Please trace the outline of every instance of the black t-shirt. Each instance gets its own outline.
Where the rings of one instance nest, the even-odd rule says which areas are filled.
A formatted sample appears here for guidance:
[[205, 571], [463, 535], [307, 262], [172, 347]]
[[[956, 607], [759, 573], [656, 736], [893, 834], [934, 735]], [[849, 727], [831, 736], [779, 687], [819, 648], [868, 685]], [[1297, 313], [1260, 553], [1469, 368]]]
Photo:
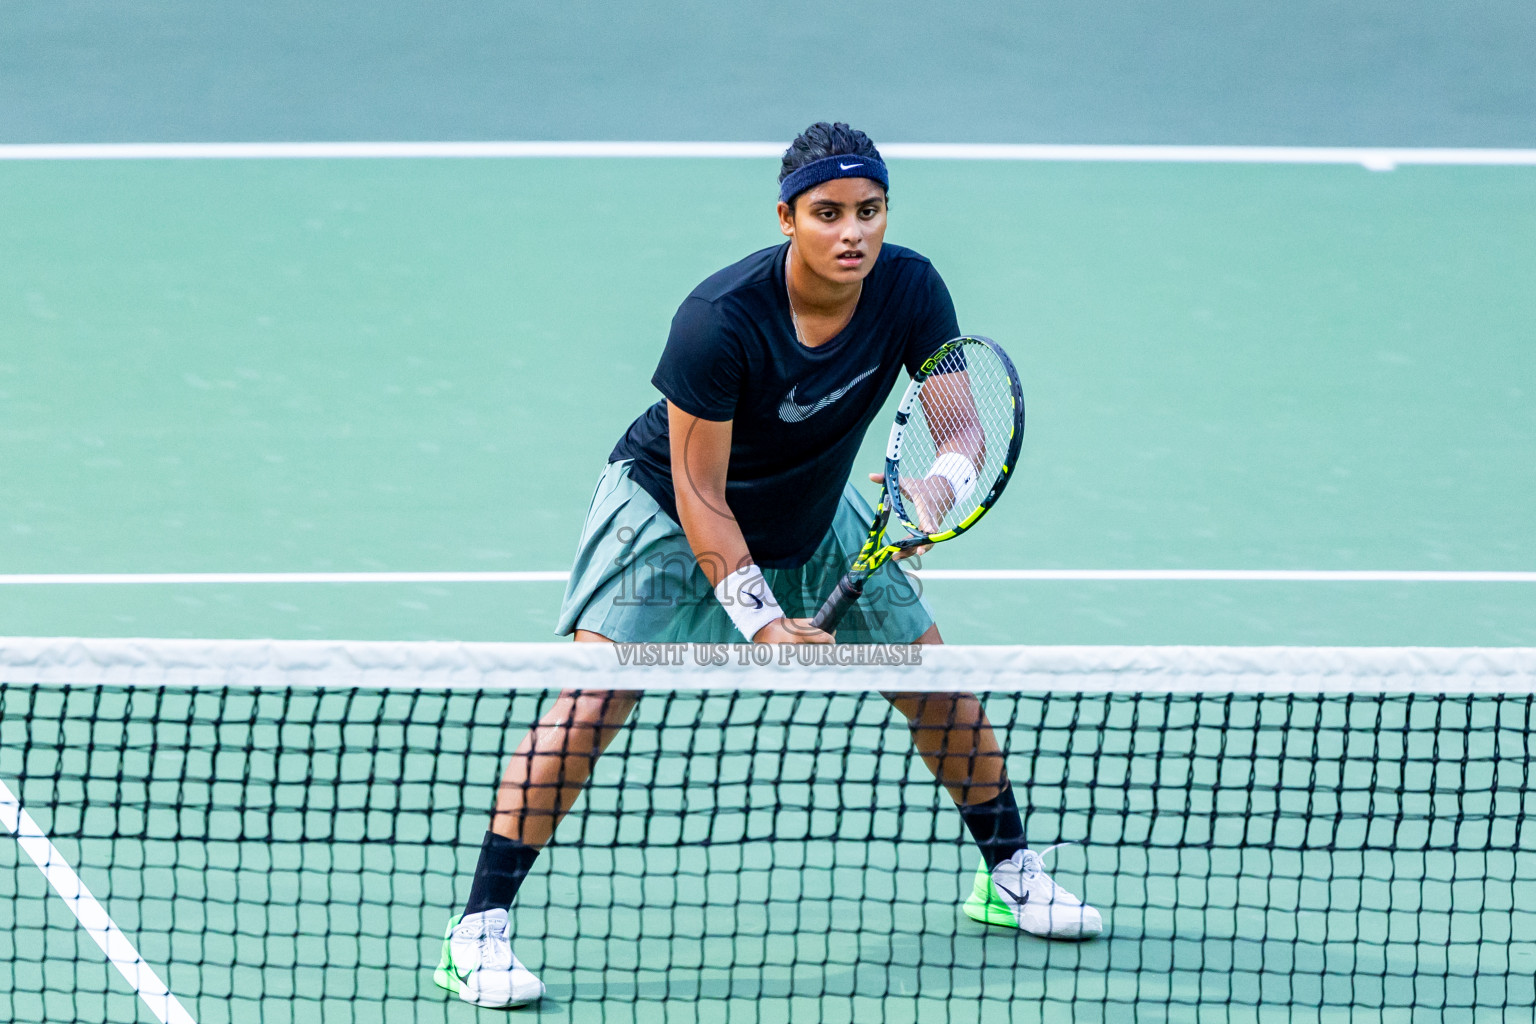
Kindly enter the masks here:
[[[810, 557], [829, 528], [864, 435], [904, 367], [910, 375], [944, 342], [959, 334], [954, 307], [945, 284], [926, 258], [901, 246], [883, 245], [848, 325], [827, 343], [811, 349], [797, 341], [784, 283], [787, 243], [755, 253], [706, 279], [680, 306], [652, 383], [683, 411], [710, 421], [734, 420], [725, 496], [756, 562], [766, 567], [797, 567]], [[635, 420], [613, 451], [609, 460], [633, 459], [632, 478], [676, 520], [665, 400], [659, 401]]]

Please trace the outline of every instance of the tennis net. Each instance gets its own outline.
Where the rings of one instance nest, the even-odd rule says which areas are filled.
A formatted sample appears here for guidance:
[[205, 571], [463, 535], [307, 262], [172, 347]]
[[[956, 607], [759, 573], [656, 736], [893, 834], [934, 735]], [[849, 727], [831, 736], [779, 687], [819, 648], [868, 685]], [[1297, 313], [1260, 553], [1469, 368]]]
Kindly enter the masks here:
[[[624, 688], [646, 694], [516, 898], [513, 947], [550, 990], [529, 1018], [580, 1021], [1528, 1021], [1536, 1011], [1536, 802], [1529, 785], [1536, 709], [1536, 649], [964, 648], [856, 652], [862, 664], [803, 665], [792, 651], [761, 665], [729, 649], [544, 645], [0, 639], [0, 818], [16, 838], [0, 841], [0, 998], [14, 1021], [472, 1021], [478, 1013], [431, 982], [445, 923], [463, 902], [506, 754], [561, 688]], [[1034, 849], [1069, 840], [1048, 866], [1055, 879], [1103, 912], [1105, 934], [1087, 943], [1054, 943], [973, 922], [960, 912], [979, 858], [948, 796], [933, 781], [880, 691], [982, 691]]]

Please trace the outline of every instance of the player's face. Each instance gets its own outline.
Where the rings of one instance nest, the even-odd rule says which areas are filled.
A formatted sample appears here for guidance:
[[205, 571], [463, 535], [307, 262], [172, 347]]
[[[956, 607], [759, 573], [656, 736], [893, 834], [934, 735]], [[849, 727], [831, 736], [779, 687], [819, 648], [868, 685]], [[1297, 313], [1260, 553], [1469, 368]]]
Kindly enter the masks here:
[[885, 191], [877, 182], [861, 178], [844, 178], [831, 181], [804, 192], [796, 198], [793, 210], [783, 202], [778, 207], [782, 233], [791, 238], [805, 266], [818, 276], [842, 284], [856, 284], [869, 274], [878, 256], [887, 224], [887, 207]]

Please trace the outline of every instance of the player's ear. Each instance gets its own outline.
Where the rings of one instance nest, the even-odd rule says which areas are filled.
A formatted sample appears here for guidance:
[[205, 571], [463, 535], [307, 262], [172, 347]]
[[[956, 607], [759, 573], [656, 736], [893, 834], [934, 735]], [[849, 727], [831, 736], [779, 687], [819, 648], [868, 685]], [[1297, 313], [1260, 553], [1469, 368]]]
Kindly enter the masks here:
[[794, 210], [791, 204], [780, 201], [777, 205], [777, 211], [782, 235], [793, 238], [795, 231]]

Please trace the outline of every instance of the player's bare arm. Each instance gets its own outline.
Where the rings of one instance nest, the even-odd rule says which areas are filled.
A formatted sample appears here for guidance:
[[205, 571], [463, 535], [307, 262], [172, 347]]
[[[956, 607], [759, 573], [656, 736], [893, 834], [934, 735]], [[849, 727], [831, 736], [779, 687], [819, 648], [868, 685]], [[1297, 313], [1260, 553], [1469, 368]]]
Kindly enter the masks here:
[[[670, 402], [667, 406], [679, 520], [698, 563], [712, 587], [719, 587], [727, 575], [752, 563], [752, 555], [726, 500], [726, 484], [730, 458], [732, 421], [711, 421], [692, 416]], [[750, 639], [764, 643], [830, 643], [833, 637], [810, 626], [808, 619], [779, 618], [762, 626]]]

